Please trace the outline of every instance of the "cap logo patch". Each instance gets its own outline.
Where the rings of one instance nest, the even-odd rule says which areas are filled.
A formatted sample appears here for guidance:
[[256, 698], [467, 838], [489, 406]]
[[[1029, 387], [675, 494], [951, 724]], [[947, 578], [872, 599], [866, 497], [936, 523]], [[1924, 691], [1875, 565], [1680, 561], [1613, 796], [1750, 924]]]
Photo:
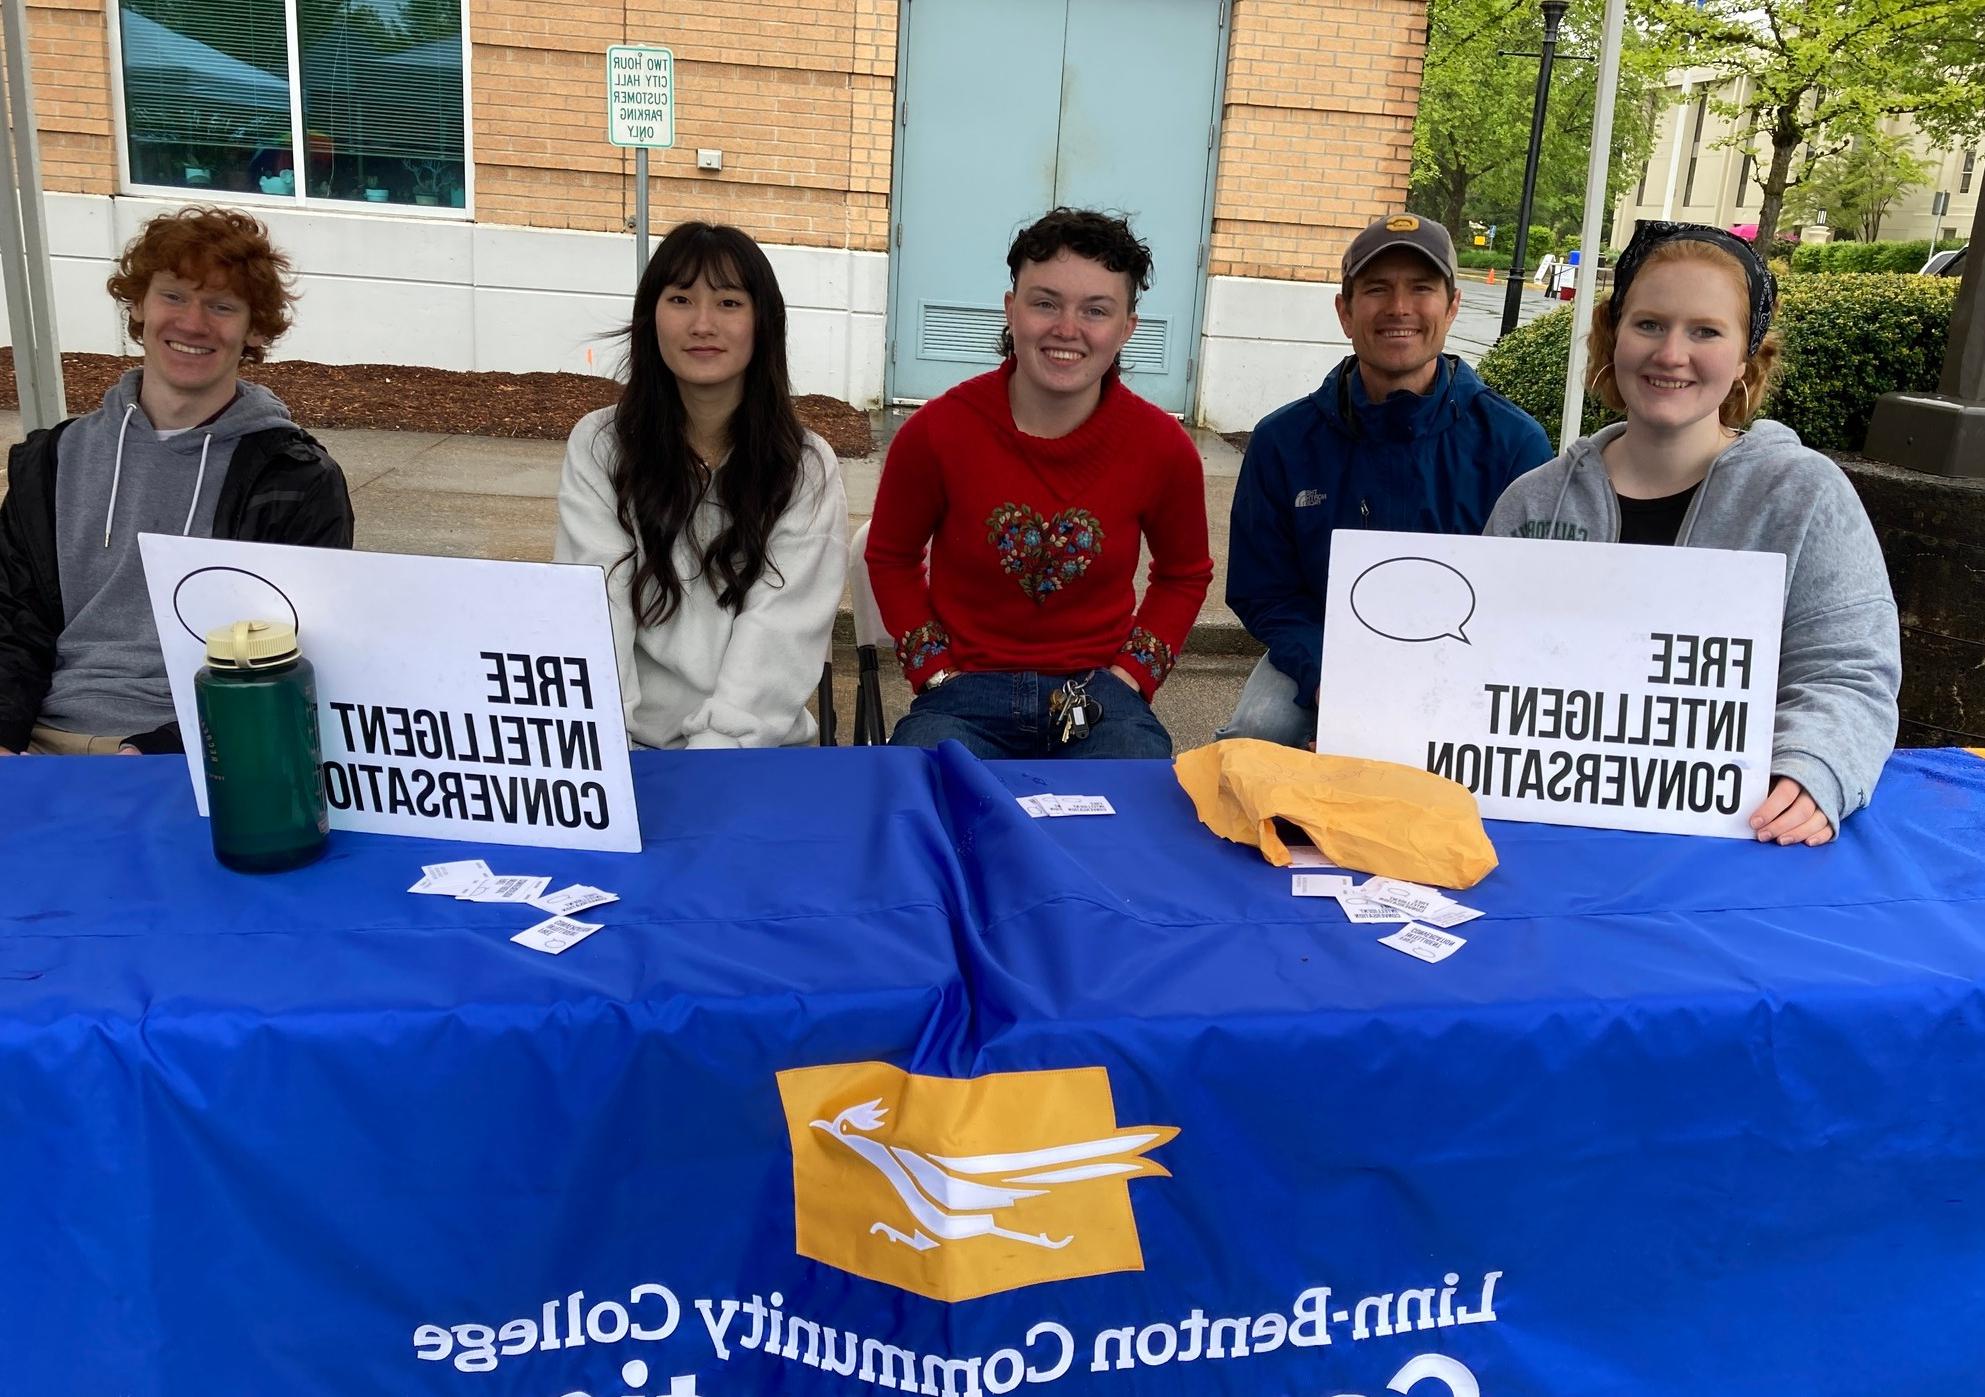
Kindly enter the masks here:
[[1414, 215], [1394, 215], [1386, 220], [1385, 229], [1391, 232], [1408, 232], [1417, 230], [1420, 226], [1420, 219]]

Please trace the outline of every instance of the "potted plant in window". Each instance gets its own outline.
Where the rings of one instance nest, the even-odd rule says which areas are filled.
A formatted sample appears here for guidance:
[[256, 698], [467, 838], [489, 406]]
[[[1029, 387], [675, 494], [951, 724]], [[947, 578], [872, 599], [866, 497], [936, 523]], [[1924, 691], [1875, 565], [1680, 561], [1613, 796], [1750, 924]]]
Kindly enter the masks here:
[[381, 185], [377, 174], [368, 173], [364, 176], [363, 197], [367, 202], [386, 202], [390, 197], [390, 191]]
[[190, 120], [183, 129], [184, 138], [182, 171], [185, 184], [195, 187], [208, 187], [214, 185], [223, 161], [238, 158], [243, 148], [251, 143], [246, 128], [230, 116], [211, 111]]
[[184, 149], [183, 178], [185, 184], [192, 187], [211, 187], [213, 176], [214, 154], [210, 148], [189, 145]]
[[410, 161], [405, 162], [414, 179], [414, 201], [417, 205], [434, 206], [439, 204], [444, 167], [441, 161]]

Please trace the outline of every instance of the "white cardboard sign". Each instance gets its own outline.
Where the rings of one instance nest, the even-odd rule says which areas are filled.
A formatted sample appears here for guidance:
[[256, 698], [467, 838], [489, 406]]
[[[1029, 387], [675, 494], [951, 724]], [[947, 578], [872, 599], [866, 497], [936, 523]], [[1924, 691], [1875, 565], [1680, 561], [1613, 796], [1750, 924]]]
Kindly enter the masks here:
[[246, 618], [295, 623], [301, 649], [315, 670], [326, 789], [333, 828], [482, 842], [632, 852], [641, 849], [612, 635], [602, 573], [596, 567], [399, 555], [145, 534], [139, 537], [153, 609], [200, 811], [208, 813], [194, 686], [207, 631]]
[[1784, 558], [1773, 553], [1342, 530], [1334, 534], [1326, 600], [1317, 751], [1396, 761], [1452, 778], [1476, 793], [1483, 817], [1751, 839], [1748, 819], [1768, 788], [1784, 595]]

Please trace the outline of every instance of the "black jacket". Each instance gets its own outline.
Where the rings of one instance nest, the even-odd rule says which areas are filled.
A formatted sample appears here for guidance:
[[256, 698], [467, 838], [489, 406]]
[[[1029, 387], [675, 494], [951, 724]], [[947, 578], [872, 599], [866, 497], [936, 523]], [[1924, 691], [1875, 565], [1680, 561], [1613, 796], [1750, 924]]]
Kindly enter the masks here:
[[[25, 748], [51, 680], [65, 617], [54, 538], [58, 443], [69, 422], [32, 434], [9, 453], [7, 496], [0, 503], [0, 745], [18, 752]], [[237, 443], [217, 503], [212, 537], [231, 540], [349, 548], [353, 538], [353, 514], [342, 470], [315, 439], [299, 428], [281, 427], [248, 434]], [[149, 754], [184, 750], [177, 722], [124, 739]]]

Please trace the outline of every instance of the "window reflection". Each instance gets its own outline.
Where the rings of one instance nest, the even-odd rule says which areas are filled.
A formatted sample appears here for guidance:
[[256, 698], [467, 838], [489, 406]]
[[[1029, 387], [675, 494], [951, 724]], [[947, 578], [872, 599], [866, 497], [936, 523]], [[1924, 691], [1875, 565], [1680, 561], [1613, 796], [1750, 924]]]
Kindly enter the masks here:
[[[405, 205], [463, 206], [465, 199], [461, 0], [286, 0], [240, 0], [124, 0], [120, 12], [130, 173], [134, 183]], [[294, 19], [302, 80], [291, 81], [287, 27]], [[296, 158], [292, 102], [302, 105], [303, 159]]]

